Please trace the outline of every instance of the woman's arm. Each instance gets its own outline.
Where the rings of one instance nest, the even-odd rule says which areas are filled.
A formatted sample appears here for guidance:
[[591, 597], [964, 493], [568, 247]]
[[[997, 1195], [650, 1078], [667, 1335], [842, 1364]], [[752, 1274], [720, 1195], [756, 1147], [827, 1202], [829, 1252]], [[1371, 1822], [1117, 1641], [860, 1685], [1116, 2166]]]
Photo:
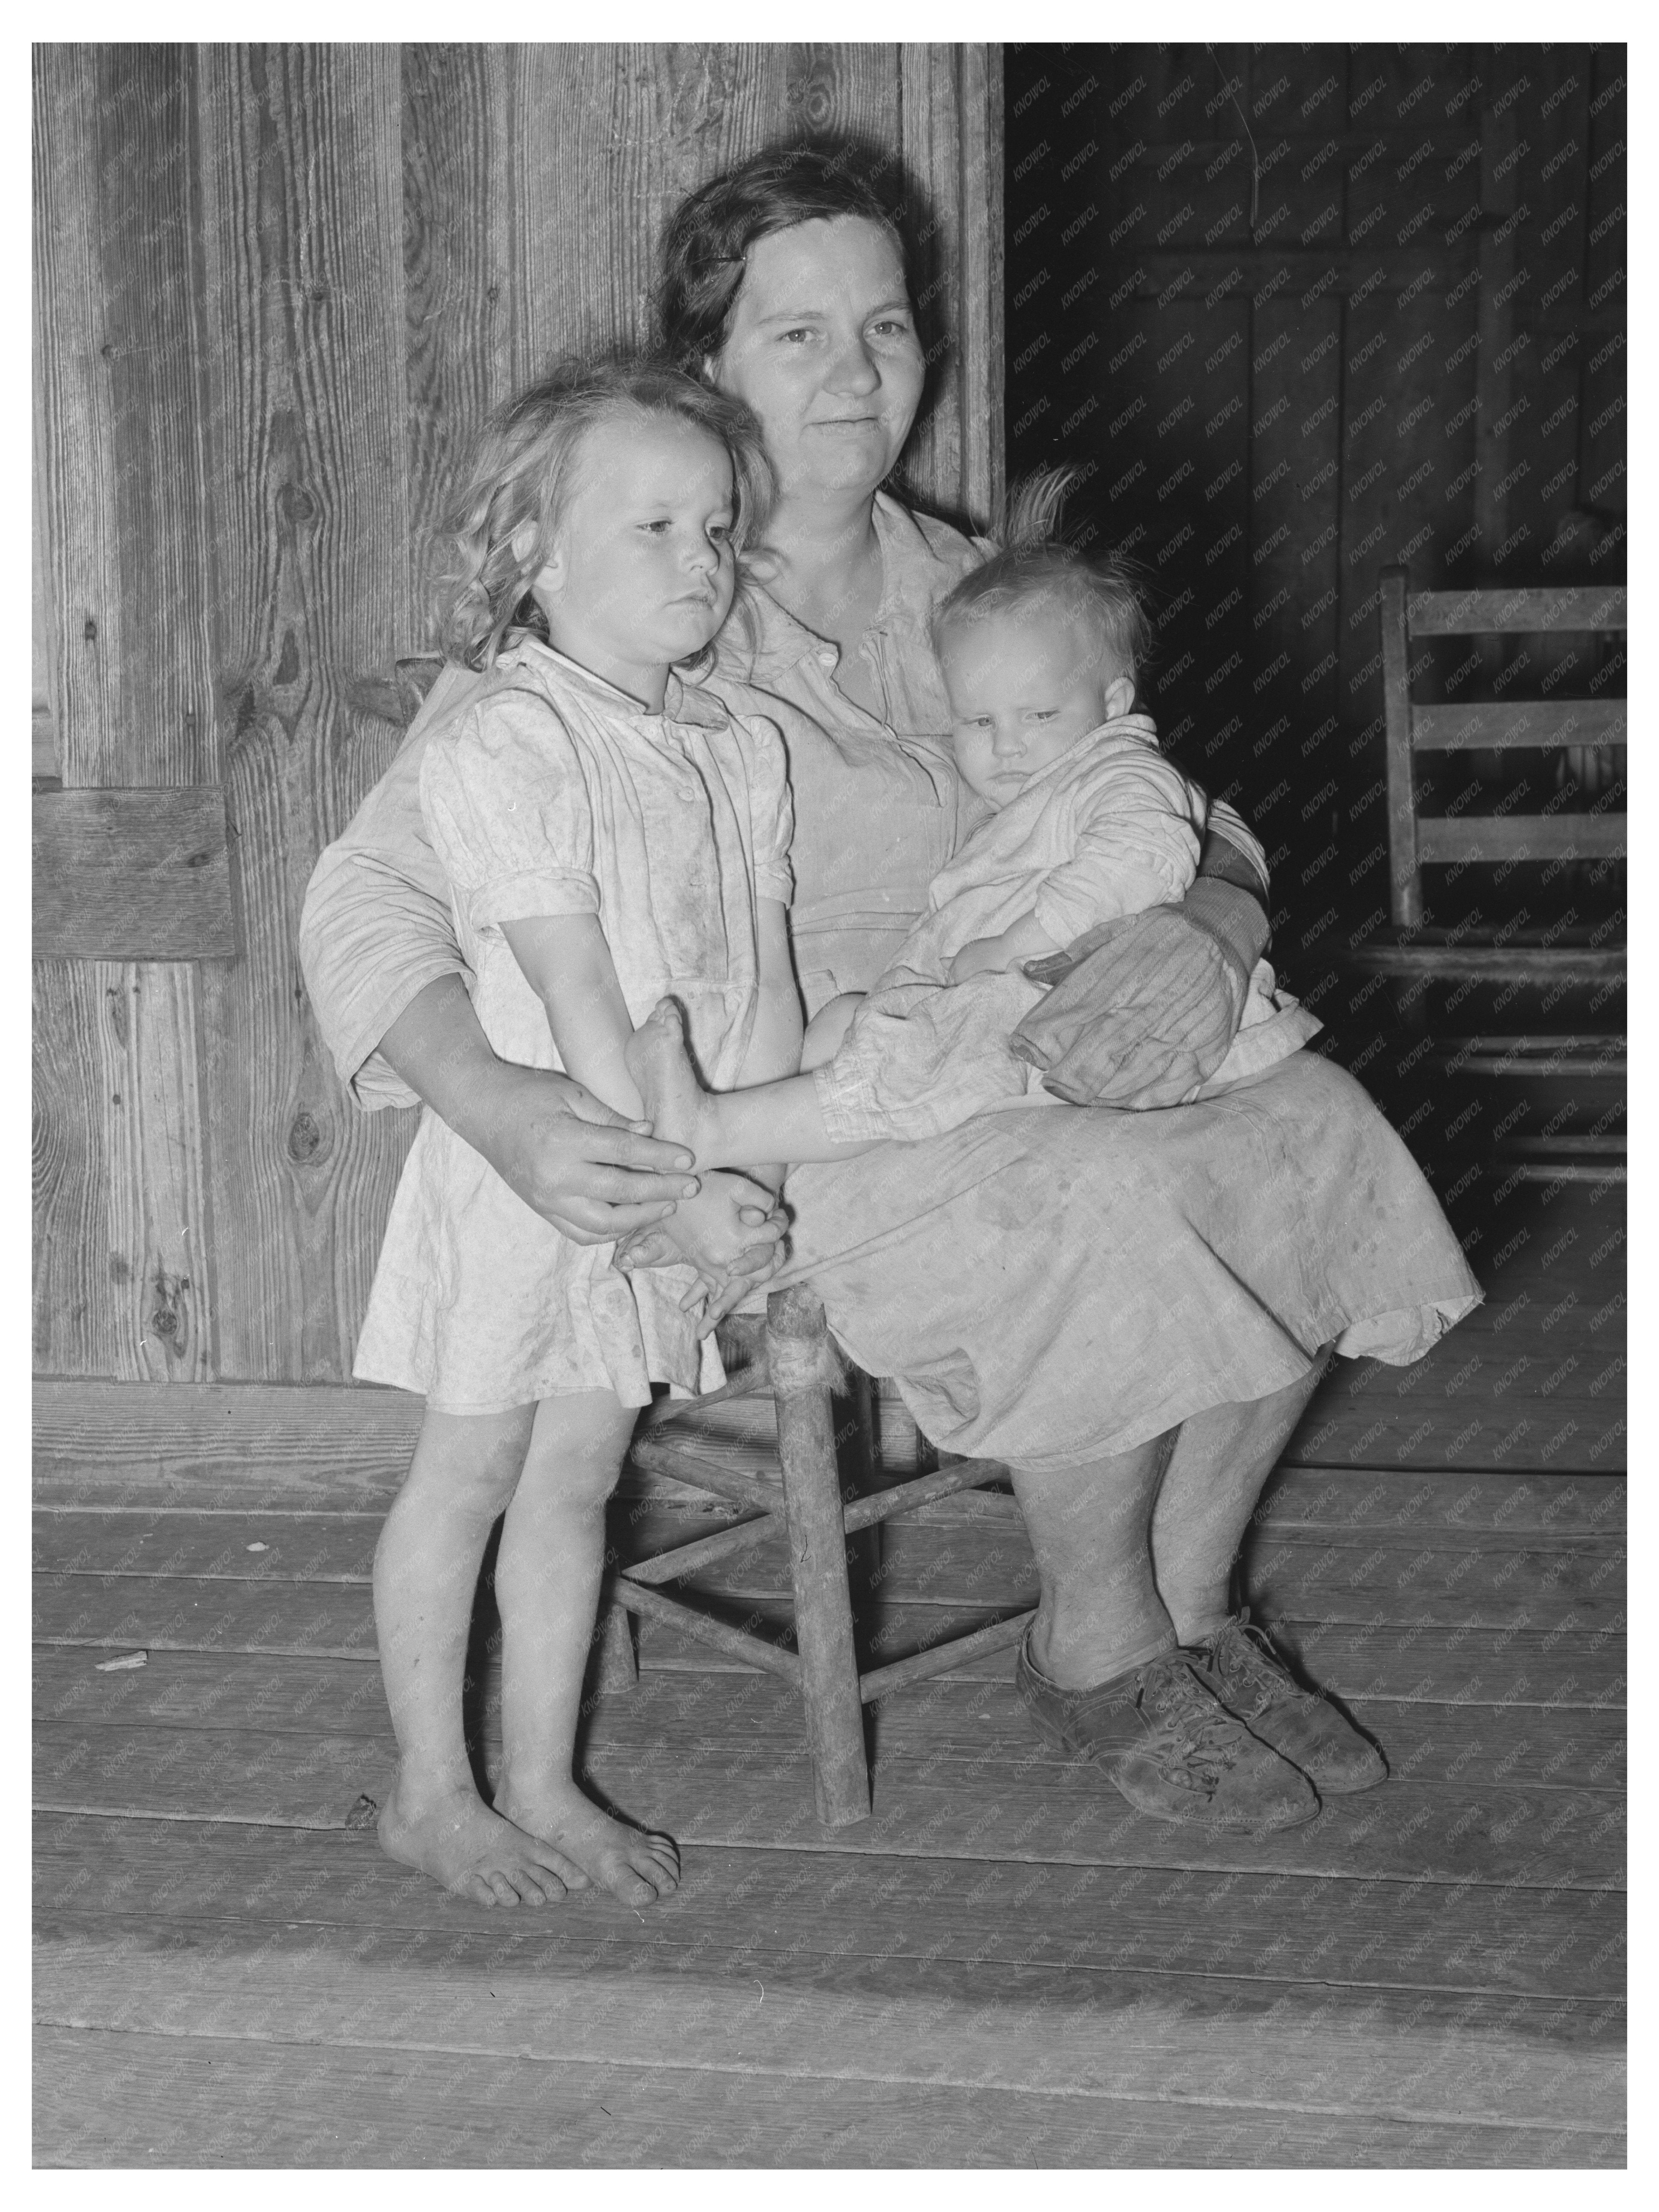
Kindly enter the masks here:
[[484, 1158], [523, 1200], [563, 1234], [581, 1244], [606, 1243], [672, 1216], [677, 1200], [696, 1192], [689, 1152], [631, 1129], [628, 1121], [570, 1075], [504, 1062], [493, 1053], [459, 974], [430, 981], [393, 1022], [380, 1048], [396, 1075]]
[[308, 889], [300, 931], [300, 954], [310, 1001], [343, 1085], [364, 1110], [425, 1103], [483, 1155], [524, 1201], [579, 1243], [605, 1243], [668, 1215], [686, 1186], [684, 1151], [641, 1134], [566, 1075], [503, 1063], [490, 1050], [469, 997], [445, 878], [422, 817], [419, 764], [433, 727], [464, 708], [482, 679], [453, 667], [444, 671], [395, 759], [343, 835], [320, 858]]
[[1051, 990], [1015, 1031], [1014, 1049], [1045, 1072], [1046, 1085], [1073, 1103], [1143, 1109], [1176, 1104], [1218, 1068], [1238, 1030], [1252, 969], [1269, 943], [1265, 854], [1238, 816], [1224, 802], [1214, 802], [1196, 878], [1181, 902], [1099, 926], [1073, 943], [1050, 968]]

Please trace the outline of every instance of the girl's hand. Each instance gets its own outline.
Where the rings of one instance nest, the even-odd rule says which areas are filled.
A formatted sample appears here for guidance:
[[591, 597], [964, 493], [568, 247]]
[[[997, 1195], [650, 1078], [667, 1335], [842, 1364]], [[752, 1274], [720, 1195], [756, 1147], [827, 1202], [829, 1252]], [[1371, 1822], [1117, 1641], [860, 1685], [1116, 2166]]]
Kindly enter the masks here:
[[698, 1335], [706, 1336], [720, 1319], [776, 1273], [784, 1260], [787, 1217], [765, 1187], [735, 1171], [717, 1170], [703, 1177], [703, 1188], [696, 1200], [682, 1201], [671, 1218], [633, 1233], [619, 1244], [613, 1261], [623, 1272], [690, 1262], [697, 1268], [697, 1279], [681, 1302], [683, 1310], [699, 1314]]

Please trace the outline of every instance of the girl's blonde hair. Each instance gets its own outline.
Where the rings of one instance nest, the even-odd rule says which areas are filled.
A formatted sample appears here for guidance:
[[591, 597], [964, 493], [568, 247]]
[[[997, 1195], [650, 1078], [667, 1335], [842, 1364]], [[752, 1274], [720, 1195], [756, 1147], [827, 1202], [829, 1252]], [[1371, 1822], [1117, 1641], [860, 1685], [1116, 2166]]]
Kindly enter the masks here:
[[640, 356], [593, 362], [564, 360], [499, 411], [483, 430], [444, 530], [451, 559], [436, 587], [441, 636], [447, 655], [475, 669], [487, 670], [503, 649], [527, 635], [549, 642], [546, 622], [531, 588], [551, 555], [555, 532], [568, 498], [578, 447], [591, 428], [619, 416], [666, 417], [701, 428], [725, 446], [732, 464], [735, 503], [732, 542], [739, 554], [760, 536], [770, 510], [774, 483], [757, 425], [745, 406], [659, 362]]
[[932, 618], [932, 641], [937, 653], [947, 631], [959, 623], [1036, 609], [1041, 602], [1075, 617], [1095, 633], [1099, 650], [1133, 677], [1150, 658], [1155, 637], [1135, 572], [1129, 562], [1111, 550], [1090, 556], [1060, 536], [1063, 504], [1082, 474], [1076, 468], [1059, 467], [1034, 474], [1013, 486], [990, 535], [994, 550], [940, 601]]

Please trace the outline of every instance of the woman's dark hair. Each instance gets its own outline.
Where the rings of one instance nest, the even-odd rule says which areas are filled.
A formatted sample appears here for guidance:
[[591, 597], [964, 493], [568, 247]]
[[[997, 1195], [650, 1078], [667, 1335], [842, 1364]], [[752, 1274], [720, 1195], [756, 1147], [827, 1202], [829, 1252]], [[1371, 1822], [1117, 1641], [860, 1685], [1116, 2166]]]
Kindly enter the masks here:
[[683, 201], [671, 219], [664, 237], [657, 307], [660, 349], [686, 374], [698, 374], [725, 343], [749, 251], [759, 240], [811, 221], [854, 216], [874, 222], [891, 234], [902, 262], [906, 249], [893, 212], [857, 167], [853, 149], [837, 155], [809, 146], [769, 149], [714, 178]]
[[547, 561], [574, 477], [581, 441], [591, 428], [607, 420], [668, 418], [705, 432], [724, 445], [732, 459], [736, 506], [732, 538], [739, 555], [760, 536], [769, 514], [775, 487], [757, 424], [746, 406], [653, 359], [564, 360], [495, 414], [482, 433], [445, 527], [451, 562], [438, 586], [442, 641], [448, 657], [478, 670], [489, 668], [502, 648], [529, 635], [548, 642], [547, 623], [531, 588]]

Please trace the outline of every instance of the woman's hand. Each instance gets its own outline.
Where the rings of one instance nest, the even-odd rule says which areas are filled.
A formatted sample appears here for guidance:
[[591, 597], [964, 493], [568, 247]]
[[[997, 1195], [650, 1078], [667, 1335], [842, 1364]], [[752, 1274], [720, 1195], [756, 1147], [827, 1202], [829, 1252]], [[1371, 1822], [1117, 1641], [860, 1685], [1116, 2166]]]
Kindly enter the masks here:
[[581, 1245], [610, 1242], [672, 1214], [678, 1201], [698, 1191], [689, 1151], [650, 1138], [646, 1122], [630, 1123], [565, 1074], [500, 1060], [488, 1043], [461, 978], [447, 975], [426, 986], [382, 1040], [381, 1052], [396, 1072], [461, 1138], [480, 1153], [522, 1200], [561, 1232]]
[[1098, 926], [1035, 972], [1035, 979], [1054, 986], [1018, 1024], [1012, 1048], [1044, 1073], [1044, 1087], [1070, 1103], [1140, 1109], [1177, 1104], [1216, 1072], [1237, 1034], [1248, 990], [1249, 971], [1237, 944], [1214, 926], [1204, 900], [1243, 900], [1255, 911], [1265, 943], [1266, 919], [1247, 896], [1224, 884], [1196, 886], [1184, 905], [1160, 907]]

